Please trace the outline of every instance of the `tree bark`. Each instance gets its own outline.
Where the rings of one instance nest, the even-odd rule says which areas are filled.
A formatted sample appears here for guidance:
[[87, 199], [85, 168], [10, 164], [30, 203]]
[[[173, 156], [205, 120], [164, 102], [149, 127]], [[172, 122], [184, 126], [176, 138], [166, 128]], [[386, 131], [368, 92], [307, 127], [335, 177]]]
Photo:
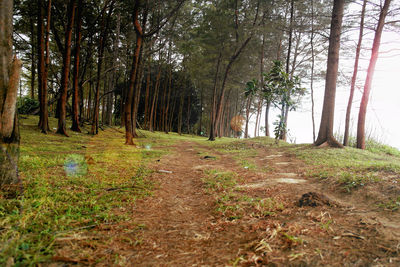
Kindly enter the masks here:
[[366, 80], [365, 82], [363, 95], [361, 101], [358, 119], [357, 136], [357, 148], [365, 149], [365, 124], [367, 108], [373, 77], [378, 56], [381, 38], [382, 33], [385, 22], [385, 19], [388, 12], [391, 0], [385, 0], [384, 5], [381, 11], [379, 18], [377, 27], [375, 31], [375, 35], [372, 48], [370, 61], [368, 67]]
[[201, 87], [200, 98], [200, 112], [199, 121], [199, 125], [197, 133], [197, 135], [201, 136], [203, 132], [202, 131], [202, 125], [203, 109], [203, 89], [204, 91], [203, 87]]
[[364, 0], [363, 2], [361, 14], [359, 37], [356, 50], [356, 54], [355, 58], [353, 74], [351, 82], [350, 94], [346, 111], [345, 128], [343, 143], [344, 146], [348, 146], [349, 141], [350, 123], [351, 111], [354, 94], [357, 77], [359, 61], [360, 54], [363, 36], [364, 24], [364, 20], [367, 1], [368, 0]]
[[20, 78], [20, 73], [22, 62], [16, 58], [12, 59], [12, 32], [13, 0], [2, 0], [0, 3], [0, 117], [0, 140], [1, 144], [0, 159], [0, 194], [8, 198], [16, 197], [20, 193], [22, 193], [22, 185], [18, 175], [19, 141], [19, 134], [16, 104], [18, 89], [18, 85]]
[[248, 138], [249, 137], [248, 132], [248, 126], [250, 118], [250, 110], [252, 99], [251, 95], [250, 97], [249, 95], [246, 102], [246, 114], [245, 131], [244, 138]]
[[77, 132], [81, 132], [79, 124], [79, 104], [80, 100], [79, 91], [79, 69], [80, 59], [81, 41], [82, 35], [81, 31], [82, 19], [83, 0], [78, 0], [76, 25], [75, 34], [75, 57], [73, 75], [73, 84], [72, 107], [72, 123], [71, 130]]
[[164, 129], [165, 133], [169, 134], [168, 133], [169, 131], [168, 122], [168, 118], [170, 102], [172, 89], [172, 64], [169, 71], [168, 88], [168, 95], [166, 104], [165, 115], [164, 122], [165, 120]]
[[[120, 34], [121, 14], [118, 8], [117, 18], [116, 33], [116, 34], [113, 45], [113, 65], [112, 63], [113, 68], [112, 77], [110, 83], [110, 90], [114, 90], [114, 88], [117, 83], [117, 66], [116, 62], [119, 54], [119, 44]], [[112, 115], [113, 95], [115, 94], [110, 94], [107, 99], [107, 107], [106, 124], [111, 126], [112, 122]]]
[[35, 34], [34, 21], [33, 17], [31, 17], [30, 20], [31, 39], [31, 79], [30, 83], [31, 81], [30, 87], [31, 85], [31, 98], [34, 99], [35, 95], [35, 83], [36, 75], [35, 56], [35, 37], [34, 39]]
[[126, 128], [125, 137], [125, 144], [130, 145], [134, 145], [133, 138], [132, 115], [132, 109], [134, 98], [134, 91], [136, 78], [138, 70], [139, 62], [139, 56], [142, 44], [143, 38], [143, 33], [142, 28], [139, 21], [139, 16], [140, 0], [136, 0], [133, 12], [134, 18], [134, 24], [136, 35], [136, 46], [133, 59], [132, 68], [130, 74], [129, 86], [124, 109], [125, 117], [125, 130]]
[[[253, 37], [251, 36], [244, 41], [238, 50], [234, 53], [230, 59], [228, 64], [225, 70], [224, 76], [221, 88], [221, 91], [217, 106], [215, 119], [214, 124], [214, 129], [216, 129], [219, 122], [222, 114], [223, 102], [225, 94], [226, 87], [225, 87], [230, 71], [231, 68], [233, 64], [247, 45], [251, 39]], [[208, 139], [211, 140], [211, 139], [212, 138]]]
[[222, 60], [222, 51], [220, 51], [219, 56], [217, 62], [216, 70], [215, 74], [213, 91], [212, 100], [211, 118], [210, 121], [211, 121], [210, 126], [210, 135], [208, 140], [210, 141], [214, 141], [216, 136], [215, 131], [216, 121], [215, 123], [216, 117], [216, 113], [217, 105], [216, 107], [217, 95], [217, 82], [219, 73], [221, 58]]
[[184, 97], [185, 93], [185, 89], [184, 87], [181, 91], [180, 98], [179, 110], [178, 117], [178, 134], [181, 135], [182, 133], [183, 115]]
[[149, 129], [152, 133], [154, 130], [154, 119], [156, 111], [155, 105], [156, 107], [156, 101], [158, 93], [159, 86], [161, 73], [161, 62], [158, 69], [158, 72], [156, 78], [156, 83], [154, 87], [154, 91], [152, 101], [151, 109], [150, 110]]
[[148, 64], [147, 75], [146, 80], [145, 99], [144, 118], [144, 127], [147, 129], [149, 129], [149, 123], [148, 123], [150, 115], [149, 117], [150, 96], [149, 98], [150, 92], [151, 74], [151, 58], [149, 55]]
[[65, 34], [65, 43], [63, 57], [62, 77], [61, 82], [61, 89], [60, 87], [61, 95], [59, 101], [59, 113], [58, 126], [57, 133], [64, 135], [68, 137], [69, 136], [66, 131], [66, 109], [67, 95], [69, 79], [69, 73], [71, 57], [71, 49], [72, 31], [75, 13], [76, 4], [76, 0], [70, 0], [68, 7], [67, 21], [68, 20], [66, 29]]
[[269, 114], [271, 103], [270, 101], [267, 101], [265, 113], [265, 136], [269, 137], [270, 136], [269, 125]]
[[106, 39], [107, 37], [107, 33], [111, 15], [113, 11], [113, 7], [115, 2], [113, 1], [110, 6], [108, 11], [107, 18], [105, 18], [103, 13], [102, 18], [101, 32], [99, 42], [99, 54], [97, 68], [96, 86], [94, 100], [95, 104], [93, 112], [92, 124], [90, 134], [94, 135], [98, 134], [99, 119], [99, 115], [100, 97], [99, 99], [100, 89], [101, 75], [103, 59]]
[[190, 119], [191, 111], [190, 113], [191, 109], [191, 101], [190, 90], [189, 89], [188, 95], [187, 112], [186, 117], [187, 115], [187, 133], [190, 134]]
[[314, 78], [315, 60], [314, 39], [314, 0], [311, 0], [311, 36], [310, 40], [311, 52], [311, 74], [310, 81], [311, 101], [311, 117], [312, 121], [313, 137], [313, 141], [314, 143], [316, 139], [315, 120], [315, 112], [314, 91]]
[[[291, 0], [290, 5], [290, 18], [289, 33], [288, 48], [286, 60], [286, 73], [289, 74], [290, 70], [290, 61], [292, 45], [293, 33], [294, 8], [294, 0]], [[285, 125], [284, 126], [281, 133], [279, 138], [286, 141], [287, 137], [287, 123], [289, 108], [289, 106], [283, 102], [281, 109], [281, 116], [280, 121], [281, 119], [281, 125]], [[286, 92], [286, 93], [288, 95], [284, 96], [290, 99], [290, 92]]]
[[344, 6], [344, 0], [335, 0], [333, 7], [331, 25], [329, 44], [326, 78], [324, 101], [319, 132], [315, 145], [318, 146], [325, 143], [330, 146], [337, 147], [342, 147], [342, 145], [334, 138], [333, 133], [335, 103], [336, 86], [338, 69], [339, 55], [341, 31], [342, 22]]
[[37, 0], [38, 12], [37, 31], [38, 43], [38, 47], [37, 45], [38, 51], [38, 97], [40, 105], [39, 106], [40, 109], [39, 114], [39, 121], [38, 125], [43, 133], [47, 133], [48, 129], [48, 125], [46, 124], [45, 119], [46, 104], [44, 100], [45, 87], [46, 83], [45, 76], [45, 44], [44, 21], [44, 0]]
[[50, 66], [50, 31], [51, 17], [51, 13], [52, 1], [48, 0], [47, 13], [46, 31], [45, 42], [45, 50], [46, 52], [44, 60], [45, 60], [45, 65], [43, 77], [41, 98], [40, 102], [42, 106], [41, 117], [42, 122], [41, 125], [41, 129], [43, 133], [48, 133], [46, 132], [50, 131], [48, 116], [48, 87], [47, 83], [48, 77], [48, 73]]

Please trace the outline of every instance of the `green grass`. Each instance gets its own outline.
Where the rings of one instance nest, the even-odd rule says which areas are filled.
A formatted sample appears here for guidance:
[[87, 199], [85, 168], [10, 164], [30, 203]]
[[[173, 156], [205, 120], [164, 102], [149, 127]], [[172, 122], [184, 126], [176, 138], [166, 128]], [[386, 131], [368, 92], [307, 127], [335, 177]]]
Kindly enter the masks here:
[[254, 198], [243, 193], [241, 189], [237, 188], [240, 180], [235, 173], [216, 170], [204, 171], [205, 176], [203, 179], [207, 192], [215, 196], [216, 211], [229, 220], [234, 220], [242, 218], [246, 214], [253, 217], [261, 217], [274, 216], [276, 213], [284, 210], [284, 204], [273, 198], [267, 198], [263, 199], [259, 198]]
[[[367, 136], [365, 142], [365, 150], [369, 151], [373, 153], [384, 154], [400, 157], [400, 150], [397, 149], [391, 146], [378, 141], [371, 137]], [[348, 146], [351, 147], [356, 148], [357, 146], [357, 140], [355, 136], [350, 136], [349, 138], [349, 142]], [[341, 135], [335, 134], [335, 136], [340, 143], [343, 143], [343, 136]]]
[[[124, 145], [123, 134], [117, 134], [111, 129], [100, 131], [99, 135], [94, 137], [86, 134], [70, 132], [69, 138], [51, 133], [47, 135], [41, 134], [36, 128], [37, 117], [32, 116], [21, 120], [21, 149], [19, 167], [20, 174], [24, 185], [24, 194], [14, 200], [0, 199], [0, 265], [4, 265], [10, 258], [17, 266], [36, 265], [50, 259], [53, 254], [58, 237], [67, 233], [72, 233], [80, 229], [91, 229], [103, 223], [111, 224], [131, 219], [126, 214], [117, 211], [122, 207], [132, 205], [136, 199], [151, 195], [153, 184], [146, 179], [151, 171], [145, 168], [144, 164], [149, 152], [145, 150], [140, 150], [133, 146]], [[55, 127], [57, 121], [50, 119], [50, 126]], [[158, 157], [160, 152], [153, 152]]]
[[368, 150], [362, 150], [350, 147], [346, 147], [343, 149], [319, 148], [309, 145], [294, 145], [288, 149], [307, 164], [307, 168], [306, 175], [322, 180], [327, 180], [335, 182], [342, 187], [345, 191], [350, 192], [356, 189], [372, 183], [376, 183], [380, 181], [381, 173], [389, 173], [400, 174], [400, 157], [392, 155], [393, 153], [389, 155], [386, 150], [379, 149], [375, 153]]
[[386, 210], [394, 212], [395, 211], [400, 210], [400, 196], [396, 197], [398, 198], [388, 200], [388, 201], [378, 204], [378, 207], [383, 209]]

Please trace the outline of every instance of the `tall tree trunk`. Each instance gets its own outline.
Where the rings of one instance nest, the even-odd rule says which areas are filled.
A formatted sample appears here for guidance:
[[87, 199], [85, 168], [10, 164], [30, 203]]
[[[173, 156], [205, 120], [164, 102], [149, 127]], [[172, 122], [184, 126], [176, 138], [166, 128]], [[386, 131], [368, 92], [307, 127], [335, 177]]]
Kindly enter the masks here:
[[168, 88], [168, 95], [166, 105], [165, 115], [164, 122], [165, 122], [164, 129], [165, 133], [168, 133], [169, 130], [168, 125], [168, 118], [170, 102], [172, 89], [172, 64], [169, 71]]
[[[290, 61], [292, 44], [293, 34], [293, 30], [294, 10], [294, 0], [291, 0], [290, 5], [290, 18], [289, 33], [288, 48], [286, 60], [286, 73], [289, 74], [290, 70]], [[281, 133], [279, 138], [286, 141], [287, 137], [287, 121], [288, 117], [289, 107], [284, 101], [282, 101], [283, 103], [281, 109], [281, 113], [280, 124], [284, 126]], [[290, 99], [290, 92], [286, 92], [286, 98]]]
[[166, 131], [165, 126], [165, 118], [166, 106], [166, 102], [168, 86], [168, 79], [167, 72], [166, 70], [164, 84], [163, 95], [161, 100], [161, 104], [160, 108], [161, 112], [160, 116], [161, 116], [160, 120], [161, 124], [161, 129], [159, 130]]
[[144, 127], [147, 129], [149, 129], [149, 115], [150, 97], [150, 92], [151, 74], [151, 58], [149, 55], [148, 62], [148, 67], [146, 80], [145, 99], [144, 119]]
[[[265, 50], [264, 52], [265, 46], [265, 36], [263, 33], [262, 37], [262, 41], [260, 55], [260, 88], [263, 88], [264, 82], [264, 74], [263, 76], [264, 68], [264, 62]], [[259, 99], [259, 103], [257, 111], [257, 115], [255, 131], [255, 137], [259, 134], [258, 129], [260, 128], [261, 112], [262, 112], [263, 100], [264, 100], [262, 94], [260, 94]]]
[[41, 88], [40, 101], [40, 108], [41, 106], [40, 115], [40, 126], [42, 133], [47, 133], [50, 129], [48, 121], [48, 89], [47, 85], [48, 73], [50, 65], [50, 47], [49, 49], [50, 41], [50, 31], [51, 15], [51, 11], [52, 1], [48, 0], [47, 11], [46, 33], [45, 36], [45, 49], [46, 55], [45, 53], [44, 63], [45, 63], [43, 72]]
[[139, 21], [139, 15], [140, 1], [136, 0], [133, 12], [134, 18], [134, 24], [136, 35], [136, 46], [133, 58], [132, 68], [130, 73], [130, 77], [127, 95], [124, 109], [125, 121], [125, 144], [129, 145], [133, 145], [134, 143], [133, 141], [132, 112], [134, 97], [135, 81], [136, 81], [139, 64], [139, 59], [143, 38], [143, 33], [142, 28]]
[[315, 113], [314, 92], [314, 78], [315, 60], [314, 39], [314, 0], [311, 0], [311, 36], [310, 40], [311, 50], [311, 74], [310, 81], [311, 101], [311, 115], [312, 121], [313, 137], [313, 141], [314, 143], [316, 138], [315, 119]]
[[99, 54], [97, 68], [96, 87], [95, 91], [94, 104], [94, 109], [93, 113], [92, 124], [90, 134], [94, 135], [98, 134], [99, 118], [99, 108], [100, 104], [99, 100], [101, 76], [102, 67], [105, 45], [107, 34], [108, 28], [113, 10], [113, 7], [115, 2], [113, 1], [110, 6], [108, 11], [107, 18], [105, 18], [104, 14], [102, 15], [101, 32], [99, 42]]
[[45, 59], [44, 50], [45, 52], [44, 35], [44, 0], [37, 0], [38, 14], [37, 29], [38, 47], [37, 45], [38, 51], [38, 96], [40, 104], [39, 121], [38, 125], [42, 132], [47, 133], [47, 129], [43, 128], [43, 117], [44, 109], [43, 96], [42, 96], [44, 89], [44, 85]]
[[31, 89], [31, 98], [34, 99], [35, 95], [35, 83], [36, 75], [35, 56], [35, 48], [36, 50], [35, 43], [35, 37], [34, 39], [35, 34], [34, 21], [33, 17], [30, 17], [30, 22], [31, 40], [31, 83], [30, 85]]
[[92, 112], [92, 93], [93, 86], [92, 77], [92, 68], [90, 68], [89, 77], [90, 81], [89, 82], [88, 94], [87, 103], [87, 109], [86, 120], [90, 121]]
[[335, 102], [336, 86], [338, 69], [339, 55], [341, 31], [342, 22], [344, 6], [344, 0], [335, 0], [333, 6], [329, 45], [327, 67], [325, 89], [324, 101], [319, 132], [315, 145], [319, 146], [325, 143], [330, 146], [339, 147], [343, 146], [334, 138], [333, 133], [334, 116]]
[[190, 118], [191, 112], [190, 114], [191, 108], [191, 101], [190, 90], [188, 93], [187, 113], [187, 133], [190, 134]]
[[179, 109], [178, 118], [178, 134], [181, 135], [182, 133], [183, 116], [184, 97], [185, 92], [185, 88], [181, 90], [180, 99]]
[[259, 123], [261, 115], [262, 108], [263, 102], [262, 96], [259, 96], [258, 99], [257, 105], [256, 122], [254, 133], [254, 137], [257, 137], [258, 135], [260, 125]]
[[172, 128], [173, 119], [175, 111], [176, 106], [177, 90], [175, 90], [173, 101], [172, 107], [169, 117], [169, 126], [168, 124], [169, 131], [170, 133], [173, 129]]
[[217, 84], [220, 66], [221, 61], [222, 57], [222, 50], [221, 48], [217, 62], [216, 70], [215, 74], [212, 99], [212, 104], [210, 120], [211, 121], [210, 126], [210, 135], [208, 140], [210, 141], [214, 141], [216, 136], [215, 131], [216, 121], [215, 123], [216, 118], [216, 114], [217, 104], [216, 105], [217, 97]]
[[226, 84], [231, 68], [233, 64], [247, 45], [251, 39], [252, 35], [245, 40], [239, 48], [235, 52], [230, 59], [225, 70], [223, 81], [221, 87], [221, 91], [217, 105], [216, 114], [214, 124], [214, 130], [220, 121], [220, 119], [222, 114], [223, 102], [225, 96]]
[[367, 108], [371, 87], [372, 82], [379, 51], [380, 44], [383, 28], [385, 24], [385, 19], [388, 12], [391, 0], [385, 0], [384, 5], [380, 13], [377, 27], [375, 31], [375, 35], [372, 48], [370, 61], [368, 67], [366, 80], [365, 82], [363, 95], [361, 101], [358, 119], [357, 136], [357, 148], [365, 149], [365, 124]]
[[[119, 10], [119, 8], [117, 8], [117, 17], [116, 34], [113, 45], [113, 66], [112, 77], [110, 83], [110, 90], [114, 90], [115, 86], [117, 83], [117, 60], [119, 53], [119, 46], [120, 32], [121, 18], [121, 14]], [[113, 95], [117, 96], [113, 93], [108, 96], [107, 101], [107, 109], [106, 124], [111, 126], [112, 122], [112, 115]]]
[[72, 31], [75, 13], [76, 4], [76, 0], [70, 0], [68, 7], [67, 20], [68, 20], [66, 29], [65, 34], [65, 43], [63, 57], [62, 77], [61, 82], [61, 89], [60, 87], [61, 95], [59, 101], [59, 113], [58, 126], [57, 133], [67, 136], [66, 127], [66, 111], [67, 95], [69, 79], [69, 73], [71, 57], [71, 49]]
[[138, 135], [136, 131], [137, 127], [137, 120], [138, 108], [140, 103], [140, 99], [142, 83], [144, 67], [144, 63], [142, 60], [142, 52], [140, 52], [139, 57], [139, 62], [137, 75], [135, 85], [135, 94], [133, 106], [132, 119], [132, 127], [133, 135], [135, 138], [139, 136]]
[[203, 132], [202, 133], [202, 128], [203, 106], [203, 87], [201, 87], [200, 98], [200, 109], [199, 113], [200, 111], [199, 121], [199, 125], [197, 133], [197, 135], [201, 136]]
[[246, 104], [246, 114], [245, 131], [244, 138], [248, 138], [249, 137], [248, 132], [248, 128], [249, 128], [248, 126], [250, 118], [250, 110], [252, 98], [250, 95], [247, 99]]
[[350, 123], [351, 111], [354, 94], [356, 81], [357, 81], [357, 77], [359, 61], [360, 54], [363, 36], [364, 24], [364, 20], [367, 1], [368, 0], [364, 0], [363, 2], [361, 14], [359, 37], [356, 50], [356, 54], [355, 58], [353, 74], [351, 82], [350, 94], [346, 111], [345, 128], [343, 143], [344, 146], [348, 146], [349, 141]]
[[82, 35], [81, 31], [82, 19], [83, 0], [78, 0], [76, 25], [75, 34], [75, 57], [73, 75], [73, 84], [72, 107], [72, 123], [71, 130], [77, 132], [81, 132], [79, 124], [79, 103], [80, 99], [79, 92], [79, 67], [80, 61], [81, 39]]
[[154, 126], [153, 128], [154, 123], [154, 119], [156, 111], [155, 104], [156, 106], [156, 101], [158, 93], [159, 86], [161, 73], [161, 63], [160, 63], [157, 74], [156, 79], [156, 83], [154, 87], [154, 91], [153, 95], [151, 108], [150, 110], [149, 129], [152, 133], [154, 130]]
[[265, 114], [265, 136], [269, 137], [270, 136], [269, 125], [269, 114], [271, 103], [271, 102], [267, 100]]
[[22, 62], [15, 58], [13, 60], [12, 39], [13, 26], [12, 22], [13, 10], [13, 0], [2, 0], [0, 3], [0, 141], [1, 145], [0, 160], [0, 185], [1, 195], [8, 198], [16, 197], [18, 193], [22, 193], [22, 185], [18, 175], [19, 140], [18, 119], [16, 105], [18, 89], [18, 85], [20, 78], [20, 73]]

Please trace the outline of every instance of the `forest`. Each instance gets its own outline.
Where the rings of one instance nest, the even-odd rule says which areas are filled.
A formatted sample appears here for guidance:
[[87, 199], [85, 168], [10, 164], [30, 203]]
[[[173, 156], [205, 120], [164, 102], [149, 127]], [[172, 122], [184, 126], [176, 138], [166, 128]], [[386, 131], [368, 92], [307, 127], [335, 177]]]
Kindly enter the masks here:
[[[382, 55], [382, 35], [389, 32], [400, 40], [400, 2], [388, 0], [105, 0], [0, 0], [0, 132], [1, 138], [0, 177], [0, 265], [9, 266], [75, 265], [90, 266], [317, 266], [323, 264], [333, 266], [398, 266], [400, 259], [400, 230], [400, 150], [370, 139], [368, 135], [368, 110], [377, 62]], [[311, 124], [304, 123], [303, 130], [313, 134], [312, 144], [290, 144], [290, 113], [310, 108]], [[344, 128], [338, 132], [334, 126], [337, 88], [345, 88], [348, 97]]]

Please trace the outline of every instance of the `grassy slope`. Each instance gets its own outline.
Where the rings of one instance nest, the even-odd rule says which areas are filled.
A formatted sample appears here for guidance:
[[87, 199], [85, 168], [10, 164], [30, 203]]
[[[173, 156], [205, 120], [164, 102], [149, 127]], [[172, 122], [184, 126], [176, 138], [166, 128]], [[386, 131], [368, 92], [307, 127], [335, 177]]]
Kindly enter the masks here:
[[[396, 151], [387, 148], [370, 151], [362, 151], [350, 148], [342, 149], [320, 149], [307, 145], [289, 145], [285, 143], [275, 144], [273, 139], [265, 138], [256, 138], [248, 140], [241, 140], [225, 138], [219, 139], [215, 142], [209, 142], [204, 138], [189, 136], [179, 136], [173, 133], [168, 134], [143, 132], [144, 138], [140, 139], [141, 149], [124, 145], [123, 133], [115, 129], [107, 129], [94, 138], [86, 134], [71, 133], [71, 137], [67, 138], [53, 134], [45, 136], [39, 133], [36, 126], [37, 117], [30, 117], [21, 121], [21, 147], [20, 170], [25, 190], [24, 195], [16, 200], [5, 200], [0, 198], [0, 266], [9, 261], [21, 264], [33, 264], [48, 260], [54, 252], [54, 244], [58, 237], [77, 230], [90, 229], [100, 224], [111, 223], [132, 219], [124, 215], [119, 209], [132, 204], [137, 199], [150, 194], [154, 185], [145, 178], [151, 171], [146, 167], [148, 160], [166, 153], [165, 146], [178, 141], [195, 141], [204, 146], [211, 147], [223, 153], [230, 153], [244, 168], [255, 169], [254, 159], [259, 155], [251, 149], [251, 145], [271, 147], [280, 147], [302, 159], [307, 163], [306, 175], [320, 179], [328, 180], [349, 192], [368, 184], [381, 183], [385, 176], [390, 176], [394, 183], [400, 182], [400, 158]], [[218, 173], [208, 173], [205, 179], [211, 190], [219, 190], [220, 186], [229, 188], [236, 178], [232, 173], [226, 184], [221, 184]], [[382, 206], [391, 210], [397, 210], [400, 205], [400, 196], [391, 196]], [[230, 190], [226, 189], [227, 195], [221, 195], [221, 201], [232, 195]], [[57, 121], [51, 120], [51, 127], [55, 127]], [[77, 170], [77, 172], [66, 175], [69, 170]], [[266, 206], [256, 201], [254, 205]]]

